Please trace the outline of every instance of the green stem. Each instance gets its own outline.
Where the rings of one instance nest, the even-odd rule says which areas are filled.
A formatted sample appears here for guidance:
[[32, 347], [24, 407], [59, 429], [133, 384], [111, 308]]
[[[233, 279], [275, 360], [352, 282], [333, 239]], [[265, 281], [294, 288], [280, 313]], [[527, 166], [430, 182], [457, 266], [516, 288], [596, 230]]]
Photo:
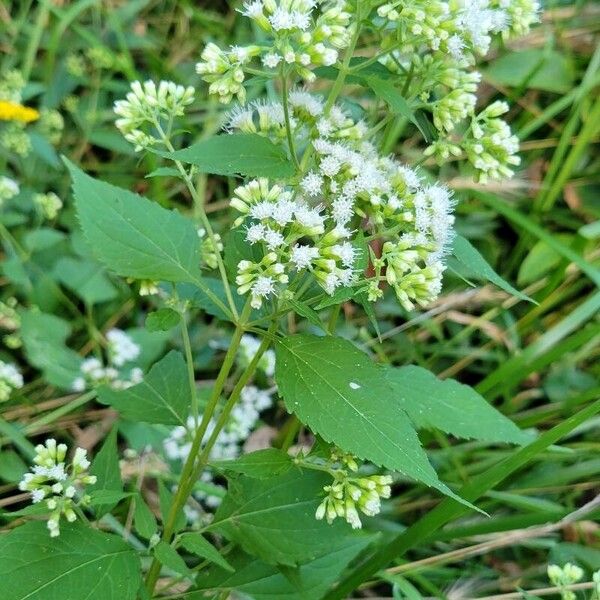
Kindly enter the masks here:
[[198, 397], [196, 387], [195, 373], [193, 359], [191, 344], [185, 313], [181, 313], [181, 323], [182, 335], [186, 360], [187, 369], [191, 398], [191, 408], [195, 426], [198, 427], [198, 417], [199, 413], [198, 402]]
[[[184, 465], [180, 478], [177, 491], [165, 524], [161, 540], [170, 543], [173, 535], [178, 514], [185, 504], [189, 496], [189, 488], [188, 483], [193, 472], [197, 454], [201, 447], [204, 436], [217, 405], [228, 376], [233, 366], [236, 354], [245, 328], [245, 324], [251, 312], [250, 302], [248, 300], [243, 310], [224, 360], [216, 380], [200, 424], [196, 430], [189, 454]], [[146, 588], [149, 594], [152, 595], [160, 573], [160, 562], [154, 557], [146, 578]]]
[[291, 124], [289, 106], [288, 76], [284, 68], [282, 67], [281, 72], [282, 94], [282, 101], [287, 138], [290, 154], [297, 169], [300, 169], [300, 165], [295, 148], [295, 146]]

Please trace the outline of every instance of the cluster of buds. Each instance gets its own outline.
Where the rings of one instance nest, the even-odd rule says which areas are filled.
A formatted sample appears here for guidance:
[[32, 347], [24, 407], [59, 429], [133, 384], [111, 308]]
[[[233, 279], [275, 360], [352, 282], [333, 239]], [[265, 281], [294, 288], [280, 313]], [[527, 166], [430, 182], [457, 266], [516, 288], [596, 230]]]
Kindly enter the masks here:
[[577, 596], [575, 592], [566, 588], [578, 582], [583, 578], [584, 572], [580, 567], [571, 563], [566, 563], [562, 568], [557, 565], [549, 565], [547, 569], [547, 573], [550, 580], [553, 585], [561, 589], [561, 596], [562, 600], [575, 600]]
[[24, 383], [22, 376], [14, 364], [4, 362], [0, 360], [0, 403], [7, 401], [14, 390], [22, 388]]
[[6, 176], [0, 176], [0, 206], [6, 201], [10, 199], [19, 194], [20, 188], [16, 181]]
[[186, 107], [193, 103], [195, 90], [192, 86], [185, 87], [169, 81], [160, 81], [158, 86], [152, 81], [140, 82], [135, 80], [131, 85], [131, 90], [127, 95], [125, 100], [115, 101], [114, 111], [117, 115], [116, 125], [126, 139], [135, 146], [135, 150], [139, 151], [146, 147], [156, 144], [159, 140], [151, 128], [159, 127], [166, 122], [169, 130], [169, 123], [176, 117], [182, 116]]
[[21, 326], [21, 318], [17, 310], [18, 300], [14, 297], [9, 297], [4, 301], [0, 301], [0, 329], [10, 332], [3, 336], [2, 340], [7, 347], [13, 349], [18, 348], [23, 344], [18, 332]]
[[218, 265], [218, 257], [224, 248], [221, 237], [220, 235], [215, 233], [212, 237], [207, 235], [206, 229], [200, 228], [198, 230], [198, 236], [201, 240], [200, 245], [200, 253], [202, 264], [207, 266], [210, 269], [216, 269]]
[[71, 386], [74, 391], [80, 392], [91, 387], [93, 388], [103, 384], [108, 385], [114, 389], [125, 389], [139, 383], [143, 380], [143, 371], [138, 367], [132, 367], [127, 365], [139, 357], [141, 349], [128, 334], [119, 329], [113, 328], [106, 333], [107, 346], [107, 366], [98, 358], [94, 357], [83, 360], [80, 366], [81, 375], [75, 379]]
[[63, 206], [63, 203], [59, 196], [53, 192], [49, 192], [44, 194], [38, 193], [33, 196], [33, 201], [45, 218], [49, 220], [55, 219]]
[[506, 122], [498, 117], [507, 112], [509, 108], [505, 102], [497, 101], [486, 108], [480, 114], [473, 118], [469, 132], [463, 143], [467, 157], [478, 173], [478, 178], [483, 184], [489, 179], [500, 179], [513, 177], [514, 172], [512, 167], [520, 165], [520, 157], [516, 154], [519, 149], [519, 142], [517, 136], [513, 135], [510, 128]]
[[381, 511], [381, 499], [391, 498], [391, 491], [392, 477], [376, 475], [362, 477], [350, 475], [357, 472], [359, 467], [355, 457], [349, 454], [334, 450], [329, 461], [339, 467], [332, 471], [334, 480], [332, 484], [323, 488], [326, 496], [317, 508], [315, 516], [318, 521], [325, 518], [330, 525], [337, 517], [344, 518], [355, 530], [362, 527], [359, 511], [368, 516], [375, 516]]
[[209, 43], [204, 49], [201, 55], [202, 62], [196, 63], [196, 72], [203, 76], [204, 80], [210, 84], [209, 93], [217, 96], [222, 103], [230, 103], [235, 96], [240, 102], [245, 103], [246, 93], [243, 84], [245, 80], [244, 66], [261, 53], [261, 48], [255, 45], [243, 47], [235, 46], [228, 51], [223, 50], [213, 43]]
[[86, 450], [77, 447], [70, 463], [66, 463], [67, 448], [66, 444], [57, 444], [55, 439], [47, 439], [45, 444], [36, 446], [36, 455], [33, 460], [34, 465], [30, 472], [25, 474], [19, 485], [19, 490], [31, 492], [32, 502], [36, 504], [44, 501], [50, 514], [47, 524], [51, 537], [56, 537], [60, 535], [60, 520], [63, 515], [69, 523], [77, 519], [76, 508], [89, 503], [89, 496], [83, 496], [79, 502], [75, 496], [81, 492], [86, 485], [92, 485], [96, 483], [96, 476], [89, 475], [87, 471], [90, 465]]
[[58, 144], [60, 141], [64, 127], [64, 119], [60, 112], [56, 110], [45, 109], [41, 109], [39, 123], [38, 125], [40, 133], [45, 137], [53, 144]]

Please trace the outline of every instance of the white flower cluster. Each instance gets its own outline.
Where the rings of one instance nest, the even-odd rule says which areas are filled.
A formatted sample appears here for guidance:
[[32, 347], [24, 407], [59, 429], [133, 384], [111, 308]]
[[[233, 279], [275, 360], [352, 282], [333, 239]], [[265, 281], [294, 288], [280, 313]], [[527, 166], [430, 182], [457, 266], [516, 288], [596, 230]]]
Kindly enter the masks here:
[[90, 387], [96, 387], [102, 384], [108, 385], [114, 389], [125, 389], [139, 383], [143, 380], [143, 371], [138, 367], [122, 368], [139, 357], [141, 351], [140, 346], [133, 341], [124, 331], [117, 329], [111, 329], [106, 333], [108, 362], [106, 367], [99, 358], [93, 357], [83, 360], [80, 366], [81, 376], [77, 377], [71, 386], [73, 391], [81, 392]]
[[353, 477], [349, 473], [358, 471], [358, 465], [355, 458], [351, 455], [334, 452], [329, 462], [341, 464], [341, 468], [335, 469], [333, 483], [324, 487], [325, 497], [316, 510], [315, 516], [318, 521], [325, 518], [330, 525], [337, 517], [344, 518], [355, 530], [362, 527], [359, 511], [368, 516], [374, 516], [381, 511], [381, 499], [390, 498], [392, 480], [390, 476], [373, 475], [366, 477]]
[[55, 439], [47, 439], [45, 444], [36, 446], [36, 455], [33, 460], [35, 465], [30, 472], [25, 474], [19, 485], [19, 490], [31, 492], [32, 502], [36, 504], [45, 501], [47, 509], [51, 513], [47, 524], [51, 537], [57, 537], [60, 533], [59, 521], [63, 515], [69, 522], [75, 521], [77, 517], [74, 508], [80, 504], [85, 505], [90, 499], [84, 495], [78, 504], [75, 498], [76, 494], [82, 491], [85, 485], [96, 484], [96, 476], [89, 475], [87, 471], [90, 465], [86, 450], [77, 447], [71, 461], [68, 465], [65, 461], [68, 447], [64, 444], [57, 444]]
[[[398, 77], [396, 82], [401, 89], [406, 89], [406, 97], [419, 97], [432, 114], [434, 125], [440, 137], [427, 148], [426, 155], [433, 155], [441, 163], [451, 156], [465, 155], [474, 168], [480, 181], [510, 177], [513, 173], [511, 167], [519, 164], [517, 140], [503, 121], [485, 114], [476, 115], [477, 88], [482, 76], [471, 68], [478, 56], [488, 53], [494, 34], [500, 34], [505, 38], [526, 33], [539, 18], [540, 4], [534, 0], [401, 0], [393, 2], [387, 2], [378, 8], [378, 15], [396, 26], [387, 28], [383, 48], [397, 48], [381, 58], [381, 62]], [[471, 126], [465, 137], [456, 129], [465, 119], [471, 119]]]
[[185, 87], [170, 81], [159, 81], [158, 86], [150, 80], [143, 83], [135, 80], [131, 85], [131, 91], [127, 95], [125, 100], [117, 100], [114, 105], [114, 111], [118, 117], [116, 125], [126, 139], [135, 146], [135, 150], [139, 151], [158, 142], [152, 129], [165, 122], [169, 125], [173, 118], [183, 115], [186, 107], [193, 103], [195, 90], [192, 86]]
[[22, 388], [24, 383], [23, 378], [21, 374], [14, 364], [4, 362], [0, 360], [0, 403], [7, 401], [14, 390]]
[[260, 58], [263, 67], [269, 70], [283, 68], [294, 69], [298, 75], [310, 82], [315, 78], [312, 67], [333, 65], [337, 61], [339, 50], [348, 46], [353, 32], [352, 16], [346, 0], [249, 0], [244, 3], [242, 13], [254, 21], [268, 36], [264, 45], [234, 46], [227, 50], [223, 50], [213, 43], [208, 44], [201, 54], [202, 61], [196, 65], [196, 71], [210, 84], [209, 93], [218, 96], [221, 102], [228, 103], [236, 96], [240, 102], [245, 103], [246, 94], [243, 85], [245, 78], [245, 69], [251, 67], [253, 59]]
[[9, 200], [18, 194], [19, 194], [20, 188], [16, 181], [6, 176], [0, 176], [0, 208], [5, 201]]
[[[385, 280], [393, 286], [400, 301], [407, 310], [430, 302], [440, 293], [443, 260], [453, 236], [453, 204], [450, 193], [440, 185], [424, 186], [416, 172], [390, 158], [380, 156], [372, 143], [366, 141], [368, 131], [364, 123], [353, 119], [339, 106], [334, 106], [326, 118], [321, 97], [302, 91], [293, 91], [289, 98], [295, 136], [308, 138], [314, 152], [315, 166], [294, 186], [283, 187], [263, 179], [254, 180], [236, 189], [230, 205], [243, 215], [235, 223], [245, 223], [246, 241], [263, 249], [263, 258], [256, 262], [245, 260], [238, 265], [238, 294], [250, 293], [253, 307], [260, 307], [265, 299], [279, 295], [289, 286], [292, 274], [312, 273], [323, 290], [331, 296], [340, 288], [352, 286], [365, 293], [372, 302], [381, 296], [380, 283]], [[266, 105], [254, 105], [236, 112], [228, 124], [230, 130], [253, 128], [259, 134], [270, 134], [278, 122], [279, 107], [275, 102], [266, 111]], [[377, 271], [373, 278], [360, 277], [366, 266], [366, 250], [357, 234], [359, 227], [385, 242], [384, 254], [373, 262]]]
[[[237, 357], [236, 360], [240, 368], [244, 369], [250, 365], [260, 346], [260, 340], [254, 336], [248, 334], [244, 334], [241, 339]], [[268, 379], [273, 378], [275, 371], [275, 353], [273, 349], [269, 349], [264, 352], [257, 365], [257, 371], [263, 373]]]

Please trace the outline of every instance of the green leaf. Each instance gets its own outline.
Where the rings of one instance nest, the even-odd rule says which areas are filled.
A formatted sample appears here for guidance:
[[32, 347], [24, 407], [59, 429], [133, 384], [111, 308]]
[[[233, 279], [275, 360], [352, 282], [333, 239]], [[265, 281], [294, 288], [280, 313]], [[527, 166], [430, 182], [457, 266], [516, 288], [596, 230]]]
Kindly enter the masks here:
[[282, 147], [276, 145], [267, 138], [256, 134], [249, 134], [237, 133], [229, 135], [219, 135], [200, 142], [188, 148], [171, 153], [161, 152], [160, 154], [172, 159], [195, 165], [200, 172], [227, 176], [240, 175], [255, 177], [268, 177], [276, 179], [288, 178], [294, 175], [295, 169]]
[[178, 325], [181, 319], [180, 314], [175, 310], [168, 308], [162, 308], [154, 312], [148, 314], [146, 318], [145, 325], [148, 330], [152, 332], [157, 331], [167, 331]]
[[565, 93], [572, 89], [575, 73], [572, 62], [563, 54], [554, 50], [542, 49], [527, 49], [507, 53], [493, 60], [490, 65], [484, 72], [485, 78], [497, 84], [514, 87], [524, 87], [532, 89], [539, 89], [559, 93]]
[[161, 177], [180, 177], [180, 173], [177, 169], [170, 167], [161, 167], [154, 170], [150, 173], [145, 176], [146, 178]]
[[406, 412], [416, 427], [428, 429], [435, 428], [457, 437], [494, 442], [514, 443], [519, 444], [531, 441], [531, 436], [521, 430], [510, 420], [492, 406], [472, 388], [451, 379], [440, 380], [432, 373], [425, 369], [415, 366], [407, 366], [398, 368], [388, 367], [384, 369], [382, 374], [391, 385], [394, 391], [394, 399]]
[[242, 455], [234, 460], [211, 461], [211, 466], [219, 470], [242, 474], [250, 477], [262, 479], [281, 474], [289, 470], [293, 465], [292, 458], [284, 451], [274, 448], [270, 448]]
[[121, 276], [175, 282], [183, 281], [194, 282], [201, 278], [199, 244], [196, 230], [192, 222], [176, 212], [167, 210], [141, 196], [90, 177], [65, 159], [72, 176], [75, 201], [78, 215], [85, 236], [96, 257], [105, 265]]
[[157, 532], [157, 524], [156, 519], [153, 513], [144, 501], [144, 500], [140, 493], [135, 500], [134, 519], [134, 526], [136, 531], [143, 537], [148, 540]]
[[457, 235], [454, 240], [452, 253], [457, 262], [457, 271], [462, 276], [491, 282], [508, 293], [522, 300], [535, 303], [531, 298], [513, 287], [497, 274], [481, 255], [466, 238]]
[[227, 571], [233, 572], [233, 568], [230, 564], [209, 541], [204, 538], [201, 533], [193, 532], [195, 533], [185, 533], [180, 536], [179, 544], [189, 552], [195, 555], [218, 565]]
[[[224, 285], [220, 279], [208, 277], [202, 279], [202, 288], [189, 284], [178, 284], [177, 289], [180, 299], [190, 301], [192, 306], [203, 310], [207, 313], [216, 317], [224, 321], [232, 321], [232, 316], [228, 307], [228, 302]], [[238, 295], [234, 288], [233, 293], [233, 300], [240, 314], [245, 303], [245, 297]]]
[[98, 263], [90, 260], [65, 257], [57, 262], [53, 270], [55, 278], [72, 291], [89, 306], [111, 300], [118, 296], [118, 292], [106, 275], [105, 268]]
[[[159, 500], [159, 505], [163, 524], [167, 521], [169, 512], [174, 501], [174, 496], [166, 487], [162, 480], [159, 480], [158, 484]], [[175, 522], [174, 531], [178, 532], [186, 526], [186, 518], [184, 512], [180, 510]]]
[[154, 556], [165, 566], [180, 574], [188, 576], [194, 574], [187, 566], [185, 562], [182, 558], [172, 546], [161, 540], [154, 548]]
[[103, 513], [105, 514], [111, 510], [122, 500], [135, 495], [133, 492], [121, 492], [114, 490], [98, 490], [90, 493], [90, 505], [96, 507], [98, 512], [103, 507], [110, 505], [110, 509], [104, 508]]
[[[540, 279], [560, 265], [563, 258], [557, 251], [545, 242], [540, 240], [531, 247], [527, 255], [524, 259], [519, 268], [517, 279], [518, 285], [527, 285]], [[573, 236], [568, 234], [555, 234], [555, 238], [567, 246], [570, 246], [573, 240]]]
[[125, 390], [115, 390], [103, 385], [98, 391], [99, 402], [112, 406], [120, 412], [123, 417], [135, 421], [139, 421], [169, 425], [185, 425], [191, 405], [191, 399], [186, 366], [180, 352], [172, 351], [166, 356], [153, 366], [142, 382]]
[[30, 364], [41, 370], [47, 382], [64, 389], [70, 389], [74, 380], [78, 377], [81, 358], [78, 354], [64, 345], [72, 330], [67, 322], [53, 315], [30, 310], [22, 313], [21, 318], [21, 333], [26, 355]]
[[[371, 541], [374, 536], [357, 536], [336, 542], [326, 549], [318, 553], [314, 560], [298, 567], [294, 581], [282, 574], [281, 569], [239, 552], [230, 559], [235, 570], [233, 574], [217, 567], [201, 571], [196, 579], [199, 590], [217, 589], [222, 590], [235, 590], [256, 600], [272, 600], [276, 599], [295, 600], [318, 600], [337, 579], [348, 565]], [[181, 600], [203, 600], [207, 596], [205, 591], [184, 594]]]
[[48, 228], [41, 228], [39, 229], [27, 232], [24, 237], [24, 241], [25, 245], [30, 251], [35, 252], [48, 249], [63, 241], [67, 237], [63, 232]]
[[120, 537], [103, 533], [78, 523], [70, 524], [62, 523], [60, 537], [50, 539], [45, 522], [29, 522], [0, 537], [0, 578], [5, 583], [2, 587], [2, 600], [65, 600], [69, 599], [104, 600], [135, 600], [141, 581], [140, 561], [137, 555]]
[[238, 265], [241, 260], [249, 260], [253, 262], [259, 262], [262, 258], [262, 253], [258, 245], [251, 245], [246, 240], [245, 232], [241, 229], [234, 229], [227, 234], [224, 241], [224, 261], [228, 272], [233, 279], [237, 274]]
[[0, 479], [11, 483], [20, 481], [22, 477], [28, 470], [28, 466], [16, 452], [12, 450], [8, 450], [0, 452]]
[[230, 488], [215, 516], [215, 520], [208, 528], [219, 532], [229, 539], [241, 545], [244, 550], [271, 564], [283, 564], [292, 566], [312, 560], [322, 551], [337, 540], [353, 535], [349, 525], [339, 520], [330, 525], [315, 518], [315, 512], [321, 500], [323, 487], [331, 482], [331, 476], [322, 472], [293, 469], [284, 474], [266, 479], [258, 479], [242, 476], [230, 482]]
[[289, 299], [289, 304], [294, 310], [297, 314], [305, 318], [312, 324], [324, 331], [326, 330], [318, 314], [314, 309], [304, 302], [293, 299]]
[[380, 368], [350, 342], [333, 336], [321, 338], [308, 335], [297, 335], [284, 338], [276, 345], [276, 381], [287, 408], [324, 439], [361, 458], [402, 473], [454, 497], [449, 488], [440, 482], [434, 469], [430, 464], [409, 418], [400, 403], [396, 402], [392, 385], [384, 379]]
[[[94, 492], [101, 491], [106, 491], [122, 493], [123, 489], [119, 464], [119, 457], [117, 447], [117, 428], [113, 427], [100, 450], [94, 458], [89, 472], [97, 477], [97, 481], [94, 487]], [[121, 498], [112, 501], [108, 500], [106, 504], [99, 504], [96, 508], [96, 514], [98, 518], [111, 511]]]

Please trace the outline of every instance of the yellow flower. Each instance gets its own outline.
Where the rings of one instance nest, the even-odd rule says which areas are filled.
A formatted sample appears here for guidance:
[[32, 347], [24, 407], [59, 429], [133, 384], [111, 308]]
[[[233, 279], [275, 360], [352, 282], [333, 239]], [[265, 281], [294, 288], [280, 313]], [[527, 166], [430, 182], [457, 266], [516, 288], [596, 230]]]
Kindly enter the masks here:
[[19, 121], [24, 123], [28, 123], [37, 120], [39, 117], [39, 112], [33, 108], [27, 107], [17, 103], [9, 102], [11, 101], [0, 100], [0, 120], [15, 121]]

